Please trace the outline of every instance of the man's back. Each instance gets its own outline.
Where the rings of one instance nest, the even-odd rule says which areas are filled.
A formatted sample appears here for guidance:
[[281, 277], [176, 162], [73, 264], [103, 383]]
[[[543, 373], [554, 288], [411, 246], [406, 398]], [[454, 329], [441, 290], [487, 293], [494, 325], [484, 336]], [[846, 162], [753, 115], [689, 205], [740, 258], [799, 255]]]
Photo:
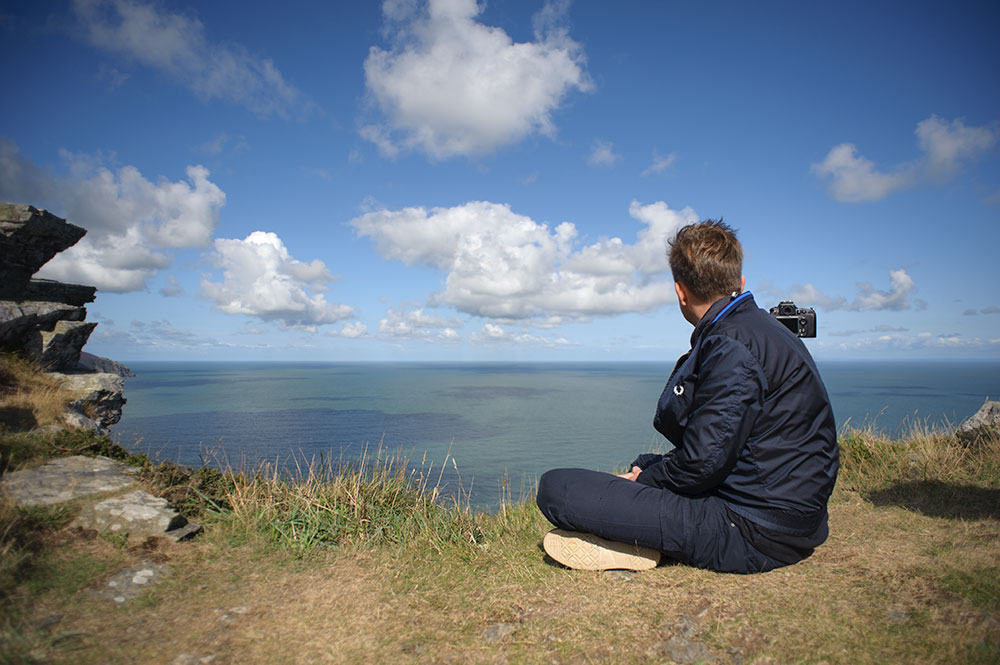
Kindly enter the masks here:
[[[803, 532], [819, 522], [837, 477], [838, 459], [835, 422], [826, 389], [804, 343], [755, 304], [750, 294], [714, 323], [715, 311], [710, 311], [692, 336], [692, 353], [672, 377], [659, 404], [657, 426], [677, 447], [713, 445], [717, 441], [730, 462], [718, 461], [718, 484], [707, 491], [723, 499], [736, 513], [765, 526]], [[675, 394], [687, 385], [691, 401], [683, 402], [685, 395]], [[722, 392], [726, 395], [716, 404], [709, 400]], [[699, 451], [694, 457], [708, 457]], [[697, 394], [709, 390], [713, 395]]]

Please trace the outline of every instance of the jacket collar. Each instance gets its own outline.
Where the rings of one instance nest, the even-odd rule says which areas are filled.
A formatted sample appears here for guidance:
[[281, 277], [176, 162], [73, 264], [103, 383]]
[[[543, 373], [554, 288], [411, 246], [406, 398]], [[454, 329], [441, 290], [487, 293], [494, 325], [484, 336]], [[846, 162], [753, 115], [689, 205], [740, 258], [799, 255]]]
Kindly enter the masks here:
[[695, 327], [690, 339], [691, 346], [693, 347], [696, 341], [702, 334], [718, 320], [726, 316], [735, 309], [747, 302], [754, 303], [752, 292], [745, 291], [735, 296], [727, 296], [719, 299], [714, 302]]

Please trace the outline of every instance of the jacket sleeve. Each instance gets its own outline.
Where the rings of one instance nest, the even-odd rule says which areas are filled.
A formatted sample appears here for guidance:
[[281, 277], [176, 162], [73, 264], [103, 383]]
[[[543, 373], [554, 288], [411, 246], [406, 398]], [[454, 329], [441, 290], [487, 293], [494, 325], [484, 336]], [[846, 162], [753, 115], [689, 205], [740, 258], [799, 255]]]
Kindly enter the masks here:
[[703, 352], [682, 438], [674, 450], [644, 469], [636, 482], [689, 495], [703, 493], [721, 484], [733, 468], [762, 409], [765, 381], [762, 369], [743, 344], [723, 335], [704, 340]]
[[629, 467], [630, 470], [633, 467], [637, 466], [644, 470], [650, 466], [660, 461], [664, 456], [663, 454], [645, 453], [640, 455], [633, 461]]

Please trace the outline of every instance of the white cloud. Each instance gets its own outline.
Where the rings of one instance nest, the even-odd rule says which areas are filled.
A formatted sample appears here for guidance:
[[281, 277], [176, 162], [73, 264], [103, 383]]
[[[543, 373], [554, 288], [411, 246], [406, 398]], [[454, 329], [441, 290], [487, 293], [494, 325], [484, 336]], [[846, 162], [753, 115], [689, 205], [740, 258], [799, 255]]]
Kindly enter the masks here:
[[948, 123], [934, 115], [917, 124], [915, 132], [922, 155], [916, 160], [898, 165], [886, 172], [878, 171], [873, 162], [858, 155], [856, 146], [851, 143], [842, 143], [832, 148], [822, 162], [812, 164], [811, 171], [821, 178], [831, 178], [828, 189], [835, 199], [844, 202], [867, 202], [880, 200], [897, 190], [913, 186], [922, 181], [944, 182], [956, 176], [963, 163], [992, 148], [997, 143], [998, 135], [997, 129], [986, 127], [967, 127], [960, 118]]
[[675, 163], [677, 159], [677, 154], [672, 152], [665, 156], [661, 156], [654, 152], [653, 156], [653, 160], [650, 166], [640, 174], [644, 177], [653, 174], [657, 174], [661, 173]]
[[73, 0], [73, 8], [87, 40], [94, 46], [120, 54], [166, 73], [190, 89], [201, 99], [225, 99], [244, 106], [263, 116], [275, 113], [282, 115], [306, 112], [314, 106], [299, 90], [287, 82], [271, 60], [250, 54], [244, 47], [235, 44], [225, 45], [211, 43], [206, 37], [204, 27], [196, 18], [166, 11], [156, 3], [149, 3], [138, 0]]
[[812, 171], [822, 178], [830, 177], [829, 192], [840, 202], [865, 202], [881, 200], [897, 189], [912, 186], [915, 182], [915, 176], [912, 169], [905, 167], [892, 173], [884, 173], [876, 170], [873, 162], [857, 155], [856, 145], [845, 143], [832, 148], [822, 163], [812, 165]]
[[490, 318], [521, 321], [535, 325], [557, 325], [567, 321], [632, 312], [647, 312], [675, 299], [671, 279], [655, 279], [670, 274], [665, 254], [667, 238], [682, 225], [698, 220], [690, 207], [677, 213], [661, 202], [643, 206], [633, 201], [629, 213], [644, 225], [631, 245], [614, 237], [574, 250], [577, 229], [572, 223], [564, 222], [552, 229], [511, 211], [507, 205], [478, 201], [451, 208], [376, 210], [351, 221], [359, 235], [371, 237], [377, 251], [387, 260], [399, 260], [408, 265], [420, 264], [443, 271], [447, 275], [444, 290], [431, 296], [430, 305], [451, 305], [463, 313]]
[[360, 135], [376, 144], [385, 155], [394, 155], [401, 149], [421, 149], [436, 159], [484, 154], [538, 132], [549, 137], [556, 131], [551, 116], [572, 89], [590, 90], [581, 48], [560, 26], [565, 3], [547, 3], [535, 20], [535, 42], [515, 43], [502, 29], [479, 23], [476, 19], [482, 10], [475, 0], [430, 0], [426, 5], [398, 0], [387, 0], [382, 4], [388, 32], [395, 43], [390, 50], [372, 47], [364, 63], [367, 89], [385, 116], [385, 123], [363, 126]]
[[772, 296], [794, 301], [799, 307], [819, 307], [829, 311], [838, 310], [860, 311], [877, 310], [901, 310], [910, 308], [910, 293], [915, 285], [914, 281], [903, 269], [889, 270], [890, 287], [888, 291], [875, 289], [870, 282], [861, 282], [857, 284], [859, 294], [849, 303], [846, 298], [839, 296], [828, 296], [810, 283], [803, 285], [794, 285], [789, 291], [779, 291], [769, 284], [765, 284], [762, 290]]
[[955, 176], [960, 168], [962, 160], [968, 160], [992, 148], [997, 143], [998, 133], [994, 129], [983, 127], [967, 127], [961, 119], [954, 120], [950, 125], [936, 116], [931, 117], [919, 123], [915, 132], [921, 149], [926, 153], [925, 162], [926, 169], [929, 175], [940, 180], [947, 180]]
[[392, 337], [409, 338], [426, 338], [434, 335], [433, 330], [444, 330], [446, 338], [458, 337], [454, 329], [462, 327], [462, 321], [452, 318], [447, 320], [439, 315], [428, 313], [421, 307], [415, 308], [405, 305], [399, 309], [388, 309], [385, 318], [380, 320], [379, 329], [380, 334]]
[[516, 333], [505, 329], [493, 322], [486, 322], [479, 332], [473, 335], [473, 341], [481, 343], [500, 344], [514, 344], [524, 346], [542, 346], [551, 348], [575, 345], [564, 337], [553, 339], [527, 333]]
[[587, 159], [587, 163], [591, 166], [600, 167], [608, 167], [612, 166], [622, 159], [621, 155], [614, 152], [613, 147], [613, 143], [609, 141], [595, 140], [591, 147], [591, 151]]
[[361, 338], [367, 336], [367, 327], [365, 324], [358, 322], [348, 322], [343, 325], [340, 331], [333, 330], [329, 331], [329, 335], [352, 339]]
[[201, 283], [201, 294], [213, 302], [217, 310], [226, 314], [238, 314], [256, 317], [263, 320], [280, 322], [283, 327], [314, 330], [317, 325], [335, 323], [352, 315], [355, 309], [346, 305], [328, 302], [321, 293], [310, 295], [307, 290], [322, 291], [335, 279], [321, 260], [305, 263], [292, 258], [280, 238], [274, 233], [255, 231], [242, 240], [221, 238], [215, 240], [213, 258], [217, 265], [223, 269], [222, 282], [214, 282], [205, 278]]
[[858, 284], [860, 294], [848, 309], [865, 310], [900, 310], [909, 308], [908, 296], [914, 285], [914, 280], [902, 269], [890, 270], [890, 291], [882, 291], [874, 289], [871, 284], [866, 282]]
[[88, 233], [79, 243], [58, 255], [42, 268], [38, 276], [67, 282], [93, 285], [104, 291], [125, 292], [145, 289], [150, 278], [171, 264], [171, 258], [158, 250], [208, 246], [218, 221], [218, 211], [225, 202], [225, 193], [208, 179], [209, 171], [201, 166], [187, 166], [187, 181], [147, 180], [134, 166], [125, 166], [113, 171], [101, 166], [101, 159], [61, 152], [69, 171], [68, 177], [54, 177], [21, 155], [13, 143], [0, 138], [0, 197], [6, 200], [30, 203], [38, 207], [47, 207], [70, 222], [87, 229]]

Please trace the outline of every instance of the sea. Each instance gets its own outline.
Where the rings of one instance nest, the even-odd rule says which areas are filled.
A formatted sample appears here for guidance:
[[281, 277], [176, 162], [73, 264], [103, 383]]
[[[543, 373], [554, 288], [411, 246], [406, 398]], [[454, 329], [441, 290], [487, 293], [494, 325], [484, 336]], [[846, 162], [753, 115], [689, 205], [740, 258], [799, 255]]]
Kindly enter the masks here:
[[[137, 362], [128, 364], [138, 376], [126, 380], [124, 418], [113, 429], [113, 438], [127, 449], [187, 465], [229, 466], [249, 470], [266, 461], [293, 474], [312, 458], [347, 464], [380, 451], [436, 483], [442, 493], [478, 508], [494, 508], [505, 498], [516, 500], [529, 494], [541, 473], [554, 467], [580, 467], [612, 471], [623, 469], [638, 453], [670, 450], [670, 444], [651, 428], [655, 406], [673, 363], [586, 362], [572, 363], [497, 363]], [[833, 403], [838, 429], [871, 427], [894, 437], [918, 427], [951, 428], [974, 413], [987, 398], [1000, 396], [1000, 361], [849, 362], [817, 363]]]

